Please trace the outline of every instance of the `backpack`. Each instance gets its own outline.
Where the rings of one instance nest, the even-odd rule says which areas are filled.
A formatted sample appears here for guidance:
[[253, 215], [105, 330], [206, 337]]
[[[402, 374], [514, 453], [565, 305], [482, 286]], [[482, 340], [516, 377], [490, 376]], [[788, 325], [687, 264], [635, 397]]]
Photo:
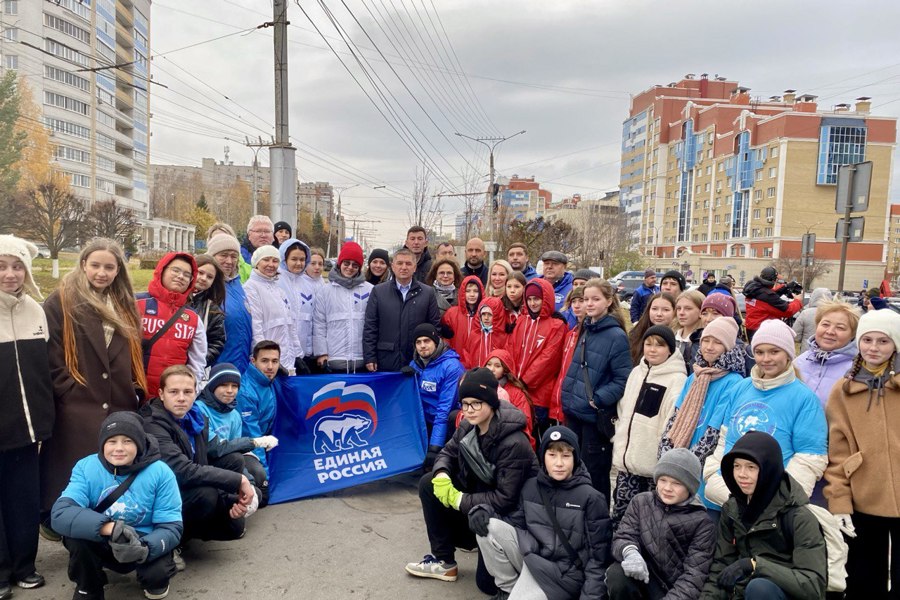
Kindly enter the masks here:
[[844, 592], [846, 588], [846, 566], [849, 550], [834, 516], [824, 508], [812, 504], [808, 504], [803, 506], [794, 508], [781, 514], [781, 529], [786, 540], [793, 546], [794, 527], [793, 522], [797, 510], [807, 509], [815, 516], [818, 522], [826, 544], [826, 592]]

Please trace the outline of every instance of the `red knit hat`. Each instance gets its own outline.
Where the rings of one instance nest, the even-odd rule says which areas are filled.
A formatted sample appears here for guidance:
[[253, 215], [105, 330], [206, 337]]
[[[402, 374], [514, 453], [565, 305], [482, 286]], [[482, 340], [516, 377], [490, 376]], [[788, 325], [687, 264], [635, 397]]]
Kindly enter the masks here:
[[362, 249], [358, 243], [350, 241], [343, 243], [339, 254], [337, 264], [340, 265], [346, 260], [352, 261], [361, 267], [364, 263], [364, 254]]

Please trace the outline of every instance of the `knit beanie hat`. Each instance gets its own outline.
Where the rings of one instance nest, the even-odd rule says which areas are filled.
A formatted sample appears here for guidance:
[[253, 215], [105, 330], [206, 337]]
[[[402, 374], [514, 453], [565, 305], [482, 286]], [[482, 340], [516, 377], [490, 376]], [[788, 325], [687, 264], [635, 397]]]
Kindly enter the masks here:
[[732, 318], [722, 317], [724, 318], [718, 318], [702, 329], [701, 336], [701, 340], [705, 337], [711, 337], [717, 340], [723, 344], [728, 352], [735, 348], [739, 328], [736, 321]]
[[678, 284], [681, 291], [685, 290], [687, 286], [686, 284], [686, 280], [683, 274], [678, 271], [674, 270], [668, 270], [663, 276], [661, 282], [665, 281], [667, 279], [674, 279]]
[[426, 337], [432, 340], [436, 345], [440, 343], [440, 336], [436, 328], [430, 323], [423, 323], [414, 328], [413, 342], [422, 337]]
[[42, 298], [39, 290], [32, 276], [32, 260], [38, 255], [38, 248], [32, 243], [13, 235], [0, 235], [0, 255], [8, 256], [12, 256], [22, 261], [25, 267], [26, 273], [23, 286], [38, 299]]
[[570, 429], [564, 426], [553, 426], [546, 430], [541, 439], [539, 451], [539, 455], [541, 467], [545, 468], [544, 456], [549, 445], [554, 442], [562, 442], [572, 447], [575, 468], [577, 469], [581, 462], [578, 438], [576, 434]]
[[700, 461], [694, 453], [686, 448], [675, 448], [663, 453], [654, 469], [653, 478], [655, 483], [663, 476], [669, 476], [683, 484], [688, 490], [692, 497], [696, 494], [699, 488], [702, 472]]
[[861, 317], [857, 328], [856, 339], [857, 346], [859, 346], [861, 338], [865, 333], [874, 332], [879, 332], [889, 336], [894, 343], [896, 351], [900, 354], [900, 315], [891, 310], [876, 310], [867, 312]]
[[736, 303], [733, 297], [727, 294], [717, 292], [715, 293], [710, 293], [703, 302], [701, 306], [701, 312], [708, 308], [712, 308], [724, 316], [733, 318], [736, 311]]
[[676, 339], [673, 330], [669, 327], [661, 325], [654, 325], [647, 329], [643, 336], [642, 341], [646, 341], [648, 337], [655, 336], [662, 338], [668, 347], [671, 355], [674, 353], [676, 345]]
[[537, 284], [533, 284], [533, 285], [529, 283], [526, 287], [524, 296], [527, 301], [527, 297], [538, 297], [543, 298], [543, 292], [541, 287]]
[[573, 280], [581, 279], [586, 281], [594, 278], [598, 278], [601, 276], [599, 274], [589, 269], [584, 268], [576, 270], [573, 274]]
[[347, 241], [343, 245], [338, 256], [337, 266], [341, 265], [346, 259], [354, 262], [361, 267], [364, 263], [364, 255], [362, 249], [358, 243], [351, 241]]
[[130, 411], [120, 411], [110, 414], [103, 422], [100, 428], [99, 439], [100, 457], [104, 456], [103, 449], [106, 441], [112, 437], [118, 435], [124, 435], [134, 442], [138, 450], [137, 455], [140, 456], [146, 451], [147, 445], [147, 435], [144, 430], [142, 417], [138, 414]]
[[492, 408], [496, 411], [499, 407], [498, 386], [498, 381], [490, 369], [481, 367], [471, 369], [465, 373], [459, 387], [459, 399], [470, 398], [487, 403]]
[[286, 230], [290, 236], [293, 234], [291, 226], [287, 222], [283, 221], [279, 221], [274, 224], [273, 233], [276, 233], [281, 230]]
[[869, 299], [871, 306], [876, 310], [882, 310], [888, 308], [888, 303], [884, 299], [879, 296], [874, 296]]
[[388, 251], [380, 248], [375, 248], [370, 254], [368, 258], [368, 263], [370, 263], [375, 259], [381, 259], [385, 261], [390, 266], [390, 257]]
[[771, 266], [763, 268], [760, 274], [760, 278], [764, 281], [773, 285], [777, 279], [777, 270]]
[[234, 383], [240, 386], [241, 382], [241, 374], [233, 364], [229, 363], [220, 363], [212, 367], [206, 387], [213, 394], [217, 387], [226, 383]]
[[[792, 362], [796, 355], [795, 344], [795, 335], [793, 329], [784, 322], [778, 319], [771, 319], [762, 322], [752, 339], [751, 347], [754, 351], [760, 344], [770, 344], [784, 350], [789, 356]], [[900, 319], [900, 314], [896, 316]]]
[[266, 244], [261, 246], [254, 251], [251, 257], [251, 265], [254, 269], [262, 258], [272, 257], [280, 260], [280, 254], [278, 248], [270, 244]]
[[224, 251], [233, 251], [239, 253], [240, 251], [240, 243], [236, 237], [234, 236], [222, 233], [214, 236], [207, 243], [207, 255], [214, 256]]

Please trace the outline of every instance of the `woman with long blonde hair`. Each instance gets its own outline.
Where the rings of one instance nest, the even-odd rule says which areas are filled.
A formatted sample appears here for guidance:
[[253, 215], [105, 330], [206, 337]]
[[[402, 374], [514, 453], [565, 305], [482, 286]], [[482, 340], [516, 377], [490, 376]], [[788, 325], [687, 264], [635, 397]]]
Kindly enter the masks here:
[[[43, 443], [40, 456], [41, 482], [41, 510], [45, 518], [67, 483], [76, 460], [96, 452], [96, 433], [107, 416], [116, 411], [136, 411], [148, 388], [143, 367], [140, 322], [136, 308], [134, 293], [122, 247], [112, 239], [98, 238], [88, 243], [81, 253], [75, 269], [64, 277], [58, 290], [52, 293], [43, 304], [49, 327], [49, 359], [56, 415], [52, 437]], [[43, 524], [42, 533], [53, 539], [53, 533]]]

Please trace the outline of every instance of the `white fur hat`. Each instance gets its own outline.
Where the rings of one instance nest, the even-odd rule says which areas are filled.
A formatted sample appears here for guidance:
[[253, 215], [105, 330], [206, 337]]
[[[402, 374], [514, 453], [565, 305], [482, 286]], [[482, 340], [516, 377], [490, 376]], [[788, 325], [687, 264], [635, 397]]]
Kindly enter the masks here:
[[857, 347], [863, 335], [870, 332], [879, 332], [884, 334], [891, 338], [897, 351], [900, 352], [900, 315], [889, 308], [878, 310], [871, 310], [867, 312], [861, 317], [857, 328], [856, 339]]
[[32, 277], [32, 261], [38, 254], [38, 248], [32, 243], [13, 235], [0, 235], [0, 255], [12, 256], [22, 261], [26, 268], [26, 275], [24, 283], [24, 287], [33, 295], [38, 299], [42, 298], [39, 290]]
[[262, 258], [273, 257], [280, 260], [279, 250], [269, 243], [265, 245], [261, 246], [254, 251], [251, 257], [251, 265], [254, 269]]

